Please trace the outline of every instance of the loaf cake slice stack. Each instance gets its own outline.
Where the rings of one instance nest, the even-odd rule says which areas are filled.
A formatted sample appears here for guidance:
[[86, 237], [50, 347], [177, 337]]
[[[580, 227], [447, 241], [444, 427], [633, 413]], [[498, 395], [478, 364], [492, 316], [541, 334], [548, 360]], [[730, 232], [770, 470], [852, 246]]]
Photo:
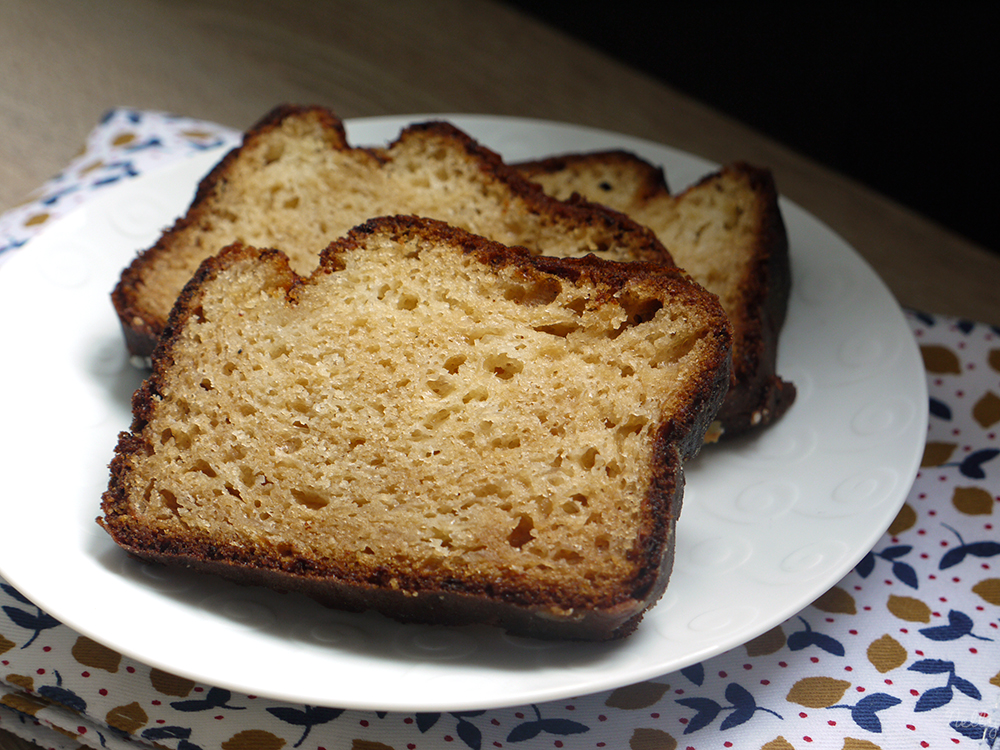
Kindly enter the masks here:
[[501, 245], [435, 220], [400, 216], [371, 219], [328, 247], [310, 275], [298, 275], [283, 252], [235, 244], [204, 262], [178, 298], [152, 360], [152, 372], [134, 397], [132, 429], [119, 437], [100, 522], [120, 546], [142, 558], [221, 574], [236, 580], [302, 592], [330, 605], [353, 610], [372, 608], [404, 621], [494, 624], [528, 636], [600, 640], [626, 636], [662, 593], [669, 577], [683, 486], [683, 462], [698, 450], [729, 383], [730, 325], [717, 300], [680, 271], [657, 264], [621, 264], [595, 258], [553, 259]]
[[524, 175], [538, 182], [549, 194], [565, 200], [576, 194], [623, 212], [654, 231], [676, 262], [706, 289], [718, 295], [733, 325], [733, 384], [718, 415], [716, 430], [724, 437], [734, 437], [773, 423], [785, 413], [795, 399], [795, 387], [776, 373], [778, 339], [785, 317], [790, 286], [788, 241], [771, 172], [742, 162], [728, 165], [674, 196], [670, 192], [662, 170], [624, 150], [568, 154], [516, 165]]
[[202, 181], [187, 212], [123, 272], [112, 296], [130, 352], [138, 358], [149, 357], [178, 294], [202, 262], [236, 240], [252, 246], [282, 248], [296, 273], [310, 274], [322, 249], [354, 227], [375, 216], [407, 214], [435, 218], [502, 243], [523, 246], [535, 252], [564, 258], [595, 253], [612, 260], [672, 263], [669, 254], [651, 231], [618, 212], [580, 200], [567, 203], [554, 199], [463, 132], [444, 122], [417, 123], [405, 129], [390, 146], [379, 149], [350, 147], [342, 122], [326, 108], [283, 105], [275, 109], [246, 133], [242, 145], [228, 154]]

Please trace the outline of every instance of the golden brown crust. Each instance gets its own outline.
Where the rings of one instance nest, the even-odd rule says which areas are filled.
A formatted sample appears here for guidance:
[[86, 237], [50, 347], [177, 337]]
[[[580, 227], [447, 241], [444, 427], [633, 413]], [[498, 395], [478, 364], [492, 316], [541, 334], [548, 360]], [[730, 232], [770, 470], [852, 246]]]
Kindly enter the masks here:
[[[434, 138], [450, 148], [458, 148], [478, 164], [486, 182], [499, 186], [502, 202], [501, 211], [523, 211], [545, 217], [555, 223], [589, 225], [604, 235], [603, 250], [618, 254], [617, 245], [632, 255], [654, 262], [673, 264], [670, 256], [654, 234], [625, 215], [579, 198], [569, 202], [556, 201], [503, 162], [499, 156], [450, 124], [436, 121], [415, 124], [406, 128], [388, 148], [380, 149], [352, 147], [347, 142], [343, 123], [328, 109], [317, 106], [282, 105], [270, 112], [246, 133], [242, 144], [228, 153], [199, 184], [196, 194], [187, 212], [149, 248], [138, 255], [124, 271], [111, 296], [130, 353], [139, 357], [149, 357], [166, 322], [166, 315], [149, 302], [149, 286], [163, 283], [149, 279], [150, 270], [160, 261], [191, 250], [178, 250], [182, 237], [212, 226], [214, 212], [227, 193], [229, 181], [239, 161], [251, 153], [271, 135], [288, 123], [309, 123], [323, 132], [326, 150], [369, 155], [373, 170], [381, 162], [391, 161], [397, 146], [411, 139]], [[347, 225], [352, 226], [374, 216], [361, 212], [352, 218]], [[401, 205], [391, 210], [376, 213], [412, 213], [410, 206]], [[200, 260], [219, 251], [221, 247], [203, 247]], [[537, 251], [527, 236], [517, 242]], [[309, 220], [319, 224], [330, 217], [314, 216]], [[335, 235], [327, 237], [325, 243], [336, 239]], [[240, 239], [232, 236], [225, 244]], [[225, 211], [236, 210], [226, 205]], [[318, 255], [321, 245], [314, 248]]]
[[369, 238], [389, 235], [401, 241], [413, 236], [472, 255], [484, 266], [497, 270], [514, 265], [528, 278], [550, 275], [595, 287], [594, 305], [606, 304], [636, 279], [661, 290], [663, 298], [684, 300], [683, 304], [718, 321], [710, 356], [695, 376], [683, 384], [683, 407], [663, 421], [656, 433], [649, 490], [642, 500], [642, 523], [632, 547], [634, 571], [629, 583], [599, 593], [543, 585], [512, 571], [500, 578], [468, 576], [460, 580], [436, 570], [358, 566], [357, 561], [289, 555], [241, 537], [237, 546], [213, 533], [170, 534], [143, 524], [131, 506], [136, 464], [156, 449], [146, 429], [167, 389], [174, 363], [175, 351], [186, 327], [198, 319], [205, 290], [228, 268], [249, 260], [268, 266], [272, 293], [285, 296], [286, 304], [295, 306], [298, 290], [312, 281], [293, 272], [282, 252], [234, 245], [204, 262], [179, 297], [153, 355], [153, 372], [134, 396], [132, 430], [121, 435], [111, 467], [111, 478], [101, 506], [105, 515], [99, 521], [121, 547], [142, 558], [217, 573], [237, 581], [302, 592], [325, 603], [348, 609], [375, 608], [400, 620], [449, 623], [484, 622], [536, 637], [598, 639], [619, 638], [633, 631], [644, 611], [664, 593], [672, 565], [674, 525], [680, 512], [684, 460], [695, 454], [728, 386], [730, 331], [716, 301], [679, 271], [654, 264], [618, 264], [594, 258], [558, 259], [535, 256], [525, 249], [506, 247], [438, 222], [405, 216], [372, 219], [326, 249], [313, 277], [342, 270], [346, 254], [363, 250]]
[[[580, 189], [592, 200], [607, 200], [616, 208], [636, 217], [661, 218], [675, 237], [698, 233], [700, 225], [716, 219], [710, 212], [693, 211], [691, 220], [677, 208], [703, 200], [707, 192], [739, 191], [743, 214], [743, 239], [735, 236], [725, 252], [739, 252], [738, 263], [732, 263], [723, 273], [711, 268], [702, 275], [691, 269], [694, 279], [722, 296], [734, 330], [733, 385], [718, 415], [723, 437], [731, 438], [768, 425], [779, 419], [795, 401], [795, 385], [782, 379], [776, 372], [778, 338], [784, 322], [791, 282], [788, 240], [778, 201], [778, 195], [771, 171], [738, 161], [706, 176], [676, 196], [670, 194], [664, 172], [629, 151], [607, 151], [565, 154], [513, 165], [529, 178], [543, 179], [552, 194], [565, 198], [566, 191]], [[661, 230], [660, 237], [677, 264], [687, 268], [687, 260], [699, 254], [687, 248], [684, 241], [674, 242]], [[606, 180], [599, 179], [602, 172], [608, 175]]]
[[734, 376], [739, 386], [731, 389], [717, 419], [727, 425], [728, 436], [733, 437], [773, 423], [781, 417], [794, 402], [796, 391], [794, 384], [782, 379], [776, 371], [778, 341], [785, 320], [791, 283], [788, 237], [779, 207], [777, 190], [770, 171], [741, 162], [723, 167], [719, 175], [737, 175], [746, 180], [756, 199], [754, 204], [758, 223], [751, 255], [753, 261], [739, 285], [743, 298], [742, 315], [729, 315], [734, 328], [734, 341], [738, 341], [739, 356], [734, 356]]
[[208, 218], [212, 198], [225, 187], [227, 175], [242, 151], [251, 149], [265, 136], [279, 128], [282, 122], [289, 118], [299, 118], [317, 122], [325, 134], [330, 148], [338, 149], [347, 148], [346, 134], [342, 122], [329, 111], [320, 107], [308, 107], [285, 104], [274, 108], [248, 130], [241, 146], [231, 149], [199, 182], [188, 212], [177, 219], [171, 228], [164, 232], [154, 245], [138, 255], [122, 273], [111, 295], [112, 303], [118, 315], [128, 351], [137, 357], [148, 357], [152, 352], [166, 322], [144, 302], [144, 276], [149, 266], [159, 258], [172, 252], [174, 240], [182, 233], [205, 222]]

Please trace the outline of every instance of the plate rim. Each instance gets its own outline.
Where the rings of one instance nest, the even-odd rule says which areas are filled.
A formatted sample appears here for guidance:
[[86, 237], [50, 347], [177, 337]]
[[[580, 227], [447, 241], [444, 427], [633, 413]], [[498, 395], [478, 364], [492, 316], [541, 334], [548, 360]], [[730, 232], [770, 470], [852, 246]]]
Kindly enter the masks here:
[[[712, 162], [664, 144], [583, 125], [522, 117], [441, 113], [435, 114], [397, 115], [350, 119], [345, 121], [348, 133], [369, 128], [390, 131], [423, 119], [447, 119], [464, 129], [474, 130], [481, 126], [521, 129], [549, 128], [556, 132], [584, 133], [598, 141], [612, 141], [636, 149], [648, 148], [661, 152], [670, 152], [677, 158], [690, 161], [692, 171], [717, 168]], [[582, 692], [593, 692], [668, 673], [716, 655], [746, 642], [747, 638], [737, 642], [697, 650], [694, 658], [664, 669], [656, 663], [624, 680], [586, 680], [579, 678], [564, 688], [552, 687], [534, 691], [525, 691], [511, 698], [485, 700], [473, 698], [460, 706], [451, 701], [446, 705], [425, 701], [405, 702], [397, 701], [391, 706], [365, 700], [359, 702], [339, 698], [322, 701], [318, 704], [360, 709], [384, 709], [400, 711], [457, 710], [498, 707], [563, 698]], [[211, 152], [202, 153], [146, 173], [135, 179], [108, 189], [45, 228], [0, 269], [0, 281], [9, 277], [11, 263], [16, 270], [20, 257], [27, 257], [35, 243], [62, 227], [79, 220], [79, 215], [94, 211], [105, 203], [111, 203], [118, 192], [134, 188], [136, 180], [153, 181], [167, 171], [180, 170], [197, 158], [212, 163], [229, 147], [221, 147]], [[852, 255], [852, 262], [867, 270], [880, 287], [905, 327], [902, 311], [889, 290], [866, 261], [834, 231], [811, 214], [787, 199], [781, 198], [782, 210], [787, 214], [799, 214], [832, 237], [840, 247]], [[187, 674], [195, 680], [284, 701], [317, 704], [316, 696], [311, 693], [298, 695], [293, 691], [270, 691], [265, 688], [232, 683], [219, 676], [210, 677], [204, 674]], [[926, 435], [926, 384], [921, 373], [917, 379], [923, 386], [923, 415], [916, 416], [920, 433], [920, 450], [915, 449], [912, 464], [905, 471], [905, 489], [901, 491], [897, 508], [904, 502], [917, 471], [919, 458]], [[146, 654], [138, 654], [127, 648], [121, 652], [145, 664], [171, 670], [176, 668]], [[63, 620], [72, 628], [102, 642], [100, 633], [84, 625], [74, 624], [77, 618], [70, 617]], [[886, 518], [884, 528], [870, 531], [871, 543], [858, 557], [865, 555], [884, 533], [895, 513]], [[17, 575], [9, 576], [0, 551], [0, 575], [17, 588]], [[819, 591], [792, 612], [784, 613], [779, 622], [801, 610]], [[494, 148], [490, 142], [474, 134], [488, 148]], [[912, 342], [911, 356], [916, 350], [916, 342]], [[62, 615], [58, 605], [50, 609]], [[5, 513], [0, 503], [0, 515]], [[668, 166], [667, 177], [672, 177]]]

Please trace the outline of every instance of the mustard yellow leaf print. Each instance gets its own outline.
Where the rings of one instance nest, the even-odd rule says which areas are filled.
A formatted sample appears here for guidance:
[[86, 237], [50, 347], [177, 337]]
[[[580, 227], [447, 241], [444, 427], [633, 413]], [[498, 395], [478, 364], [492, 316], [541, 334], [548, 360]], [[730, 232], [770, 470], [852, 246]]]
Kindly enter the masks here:
[[669, 733], [658, 729], [650, 728], [636, 728], [633, 733], [629, 741], [629, 750], [676, 750], [678, 743]]
[[85, 666], [113, 673], [117, 673], [122, 656], [117, 652], [84, 636], [79, 636], [71, 650], [73, 656], [77, 662]]
[[908, 657], [906, 649], [892, 637], [887, 634], [872, 642], [867, 649], [867, 657], [870, 663], [881, 673], [886, 673], [903, 665]]
[[951, 349], [940, 345], [923, 345], [920, 349], [925, 368], [928, 372], [936, 374], [961, 374], [962, 370], [958, 357]]
[[995, 371], [1000, 372], [1000, 349], [991, 349], [988, 355], [987, 361], [990, 367]]
[[958, 445], [951, 443], [933, 442], [927, 441], [921, 462], [921, 467], [925, 468], [927, 467], [940, 466], [948, 462]]
[[137, 136], [133, 133], [129, 133], [125, 132], [118, 135], [113, 138], [112, 143], [115, 146], [124, 146], [134, 141]]
[[988, 515], [992, 514], [994, 504], [993, 495], [979, 487], [955, 487], [952, 498], [952, 504], [959, 511], [967, 515]]
[[760, 750], [795, 750], [794, 746], [782, 736], [780, 736], [762, 746]]
[[152, 667], [150, 674], [150, 681], [153, 688], [158, 692], [162, 694], [178, 697], [187, 697], [193, 689], [195, 683], [188, 679], [179, 677], [167, 672]]
[[129, 704], [113, 708], [106, 714], [106, 721], [109, 726], [132, 735], [139, 729], [143, 727], [149, 720], [147, 715], [138, 702], [133, 702]]
[[359, 739], [354, 739], [351, 746], [351, 750], [395, 750], [390, 746], [381, 742]]
[[988, 578], [979, 582], [972, 587], [972, 591], [978, 595], [987, 602], [994, 605], [1000, 606], [1000, 579], [996, 578]]
[[785, 646], [786, 638], [780, 626], [777, 626], [755, 638], [745, 644], [747, 655], [751, 657], [769, 655], [775, 653]]
[[985, 429], [990, 427], [1000, 422], [1000, 396], [992, 392], [988, 392], [979, 399], [973, 407], [972, 414], [977, 423]]
[[787, 701], [811, 708], [825, 708], [836, 704], [841, 700], [851, 684], [850, 682], [828, 677], [820, 676], [800, 679], [792, 687], [786, 697]]
[[646, 708], [658, 702], [669, 688], [669, 685], [651, 682], [643, 682], [616, 689], [612, 692], [605, 701], [605, 706], [622, 709], [629, 710]]
[[895, 616], [900, 619], [910, 622], [916, 622], [929, 623], [931, 618], [932, 611], [930, 607], [922, 601], [916, 598], [894, 595], [890, 595], [887, 604], [887, 609]]
[[845, 738], [842, 750], [882, 750], [881, 746], [875, 744], [867, 740], [864, 740], [852, 738]]
[[897, 515], [887, 530], [889, 534], [894, 536], [904, 532], [915, 526], [917, 519], [917, 513], [909, 503], [905, 503], [897, 514]]
[[21, 688], [28, 691], [34, 691], [34, 681], [32, 677], [28, 675], [8, 674], [3, 679], [10, 684]]
[[15, 643], [7, 639], [2, 635], [0, 635], [0, 655], [14, 648]]
[[286, 744], [285, 740], [263, 730], [244, 730], [234, 735], [229, 739], [221, 743], [222, 750], [279, 750]]
[[8, 693], [0, 697], [0, 705], [6, 706], [27, 715], [34, 716], [43, 709], [48, 708], [51, 704], [44, 700], [20, 693]]
[[813, 606], [820, 610], [828, 613], [841, 614], [856, 614], [857, 610], [855, 601], [851, 594], [842, 588], [835, 586], [830, 589], [819, 597], [813, 602]]

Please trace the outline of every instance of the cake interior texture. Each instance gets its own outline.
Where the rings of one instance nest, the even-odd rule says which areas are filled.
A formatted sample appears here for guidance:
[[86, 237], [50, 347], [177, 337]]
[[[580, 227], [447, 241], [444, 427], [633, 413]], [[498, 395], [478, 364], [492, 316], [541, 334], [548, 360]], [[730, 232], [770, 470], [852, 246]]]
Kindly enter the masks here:
[[286, 107], [277, 109], [248, 132], [241, 147], [228, 154], [203, 181], [188, 212], [126, 271], [113, 297], [126, 332], [147, 330], [129, 343], [134, 352], [147, 356], [179, 292], [204, 260], [235, 241], [257, 247], [281, 247], [298, 273], [309, 274], [316, 266], [320, 250], [355, 226], [377, 216], [405, 214], [433, 218], [508, 245], [524, 246], [535, 252], [561, 257], [577, 257], [593, 252], [621, 261], [638, 260], [670, 263], [670, 256], [647, 228], [599, 206], [569, 205], [549, 197], [493, 153], [450, 124], [440, 122], [418, 123], [405, 128], [394, 142], [385, 148], [350, 147], [341, 121], [322, 107]]
[[137, 553], [261, 568], [300, 578], [417, 594], [451, 591], [572, 620], [584, 611], [614, 613], [612, 630], [632, 621], [663, 592], [669, 568], [685, 458], [695, 453], [728, 385], [729, 329], [715, 301], [677, 272], [638, 273], [598, 261], [535, 260], [440, 224], [406, 217], [373, 221], [326, 251], [319, 268], [307, 278], [298, 275], [283, 253], [235, 245], [204, 265], [177, 305], [148, 379], [135, 398], [135, 422], [118, 446], [102, 523], [120, 544]]
[[724, 166], [675, 195], [670, 192], [662, 170], [629, 152], [611, 151], [562, 155], [516, 166], [555, 198], [566, 199], [576, 194], [626, 214], [653, 231], [678, 265], [689, 273], [695, 281], [718, 296], [734, 328], [733, 355], [734, 385], [719, 414], [723, 437], [733, 437], [775, 422], [792, 406], [796, 396], [796, 387], [776, 374], [778, 340], [786, 316], [791, 280], [788, 240], [773, 178], [768, 170], [740, 162]]

